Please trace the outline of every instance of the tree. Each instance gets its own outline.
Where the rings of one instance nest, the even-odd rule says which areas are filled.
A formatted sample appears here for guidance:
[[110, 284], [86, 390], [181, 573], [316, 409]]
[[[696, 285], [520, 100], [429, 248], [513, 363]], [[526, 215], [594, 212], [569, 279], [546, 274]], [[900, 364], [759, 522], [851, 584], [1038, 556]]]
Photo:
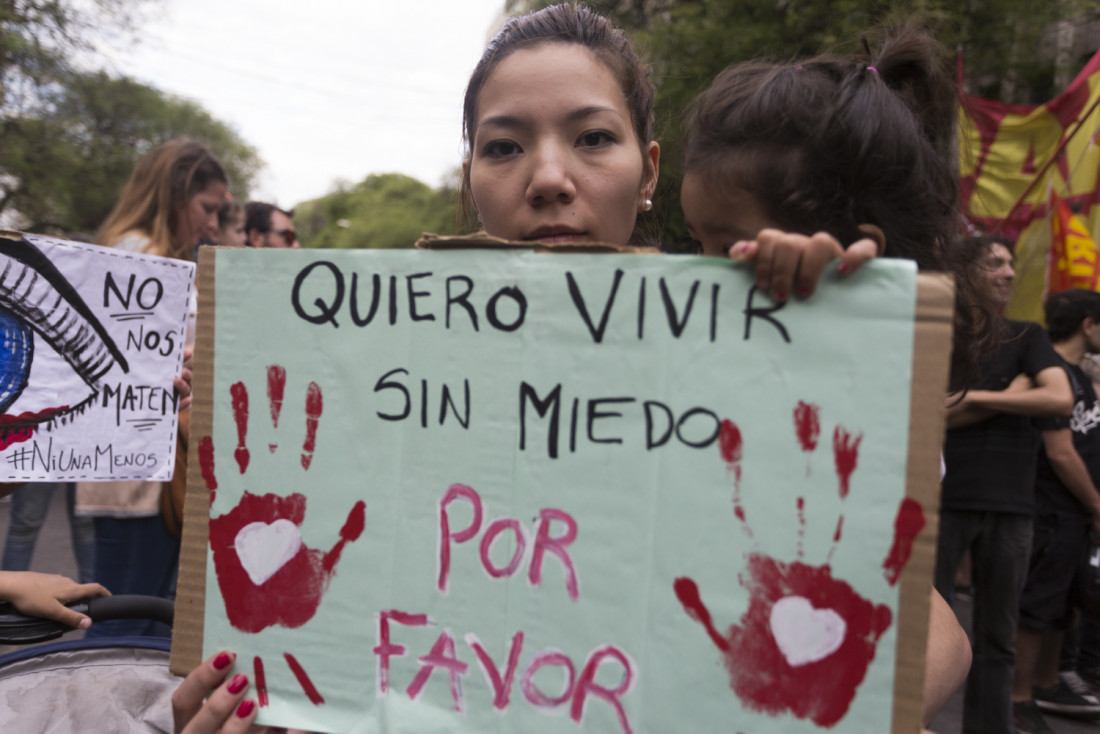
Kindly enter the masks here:
[[[928, 20], [947, 48], [964, 50], [968, 90], [1016, 103], [1043, 102], [1054, 94], [1058, 59], [1055, 37], [1064, 18], [1098, 18], [1096, 4], [1085, 0], [1062, 0], [1040, 4], [1029, 0], [990, 0], [960, 3], [955, 0], [677, 0], [592, 0], [588, 5], [613, 18], [628, 32], [643, 57], [651, 62], [658, 88], [656, 110], [662, 153], [661, 174], [655, 203], [665, 220], [664, 241], [673, 244], [685, 236], [679, 204], [681, 117], [688, 103], [727, 65], [756, 58], [786, 59], [807, 57], [829, 50], [844, 52], [859, 49], [864, 31], [891, 19], [917, 15]], [[505, 9], [514, 15], [551, 4], [545, 0], [509, 0]], [[1081, 68], [1085, 59], [1071, 58], [1067, 62]]]
[[92, 51], [101, 39], [127, 37], [135, 27], [140, 13], [138, 0], [86, 0], [79, 2], [60, 0], [0, 0], [0, 111], [7, 114], [22, 101], [33, 99], [33, 88], [55, 81], [58, 75], [70, 69], [69, 59], [82, 52]]
[[434, 189], [415, 179], [401, 173], [371, 174], [357, 185], [343, 185], [326, 196], [300, 204], [295, 209], [295, 221], [304, 245], [308, 247], [329, 248], [396, 248], [412, 246], [425, 230], [440, 234], [453, 234], [455, 230], [455, 214], [458, 198], [457, 191], [449, 186]]
[[0, 212], [17, 211], [23, 227], [33, 231], [94, 232], [105, 218], [138, 160], [156, 145], [172, 137], [186, 135], [206, 144], [227, 168], [234, 193], [245, 200], [260, 162], [257, 152], [232, 129], [218, 121], [192, 101], [169, 96], [135, 81], [97, 73], [61, 73], [56, 81], [38, 91], [35, 108], [2, 120], [4, 155], [0, 165]]

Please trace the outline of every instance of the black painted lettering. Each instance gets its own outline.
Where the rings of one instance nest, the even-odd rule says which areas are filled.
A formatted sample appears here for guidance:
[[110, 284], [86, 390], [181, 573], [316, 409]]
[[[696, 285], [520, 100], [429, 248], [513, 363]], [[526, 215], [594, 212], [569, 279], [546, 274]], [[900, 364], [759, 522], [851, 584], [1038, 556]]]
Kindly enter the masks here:
[[[474, 287], [472, 279], [466, 276], [460, 275], [448, 277], [446, 281], [446, 294], [447, 300], [445, 320], [446, 324], [446, 328], [451, 329], [451, 308], [452, 304], [459, 304], [465, 309], [470, 318], [474, 331], [478, 331], [478, 321], [476, 312], [470, 303], [468, 299], [472, 292]], [[455, 297], [451, 291], [452, 281], [456, 281], [463, 282], [466, 286], [465, 291]]]
[[558, 455], [558, 431], [560, 419], [561, 384], [556, 385], [550, 392], [545, 400], [541, 400], [533, 388], [525, 381], [520, 384], [519, 399], [520, 436], [519, 445], [520, 450], [526, 450], [526, 407], [529, 400], [540, 417], [544, 419], [549, 411], [550, 419], [548, 428], [547, 449], [549, 458], [556, 459]]
[[[148, 310], [154, 309], [164, 295], [164, 286], [156, 277], [146, 279], [139, 287], [136, 296], [138, 306], [143, 309]], [[147, 300], [146, 295], [146, 290], [150, 285], [154, 286], [154, 290], [151, 296]]]
[[[674, 430], [673, 412], [664, 404], [658, 401], [648, 400], [643, 403], [645, 416], [646, 432], [646, 449], [651, 450], [667, 443], [670, 439]], [[662, 435], [654, 440], [654, 428], [655, 424], [654, 415], [655, 408], [664, 413], [665, 426]]]
[[379, 274], [375, 273], [371, 275], [372, 285], [372, 292], [370, 306], [366, 317], [361, 318], [359, 314], [358, 299], [359, 290], [358, 285], [359, 273], [352, 273], [351, 290], [349, 300], [350, 315], [354, 324], [360, 328], [370, 324], [377, 312], [380, 300], [381, 280]]
[[678, 320], [677, 310], [664, 277], [659, 280], [660, 292], [671, 332], [675, 338], [679, 338], [683, 332], [691, 313], [700, 282], [696, 280], [692, 285], [684, 309], [683, 318]]
[[435, 321], [435, 314], [422, 314], [418, 313], [416, 305], [416, 299], [422, 297], [431, 295], [430, 291], [416, 291], [414, 280], [431, 276], [432, 272], [423, 272], [406, 276], [409, 306], [408, 304], [410, 318], [414, 321]]
[[720, 286], [718, 283], [712, 284], [711, 301], [710, 328], [710, 340], [712, 343], [716, 341], [717, 327], [717, 308]]
[[596, 421], [608, 418], [622, 418], [622, 413], [615, 411], [600, 411], [601, 404], [623, 404], [636, 402], [635, 398], [625, 397], [616, 397], [614, 398], [604, 398], [592, 399], [588, 401], [587, 420], [587, 438], [594, 443], [601, 443], [622, 444], [622, 437], [598, 438], [593, 434]]
[[[688, 411], [681, 416], [676, 425], [676, 436], [684, 444], [694, 448], [706, 448], [715, 442], [720, 434], [721, 422], [717, 415], [713, 412], [704, 408], [698, 407]], [[684, 436], [684, 425], [695, 416], [705, 417], [704, 424], [710, 426], [710, 434], [704, 434], [704, 438], [696, 440], [690, 440]]]
[[404, 406], [402, 412], [398, 414], [388, 414], [378, 411], [376, 415], [385, 420], [395, 421], [407, 419], [411, 412], [411, 397], [409, 392], [403, 383], [389, 380], [390, 377], [397, 374], [408, 375], [408, 371], [402, 368], [397, 368], [388, 372], [377, 381], [374, 390], [375, 393], [388, 389], [394, 389], [398, 390], [402, 393], [404, 400]]
[[447, 412], [447, 406], [450, 405], [452, 413], [464, 429], [468, 429], [470, 421], [470, 387], [468, 379], [464, 379], [464, 412], [460, 414], [457, 407], [454, 403], [451, 396], [451, 391], [448, 385], [444, 384], [442, 388], [439, 418], [439, 424], [443, 426]]
[[[527, 300], [522, 291], [517, 287], [504, 287], [495, 293], [488, 302], [486, 309], [486, 318], [495, 329], [505, 332], [512, 332], [519, 328], [524, 322], [527, 308]], [[498, 304], [500, 299], [506, 297], [510, 299], [516, 304], [516, 314], [512, 323], [505, 323], [498, 314]]]
[[774, 326], [779, 332], [785, 343], [792, 343], [785, 326], [772, 315], [786, 306], [786, 302], [781, 302], [769, 308], [753, 306], [753, 299], [758, 290], [755, 285], [749, 289], [746, 306], [744, 310], [745, 318], [744, 340], [750, 340], [752, 318], [761, 318]]
[[[334, 317], [342, 304], [345, 286], [343, 275], [333, 262], [326, 261], [317, 261], [307, 266], [296, 276], [291, 295], [292, 305], [297, 315], [305, 321], [316, 324], [330, 323], [337, 329], [339, 325]], [[313, 305], [317, 307], [318, 311], [312, 314], [307, 314], [301, 302], [301, 289], [304, 282], [315, 269], [323, 266], [328, 269], [332, 275], [334, 283], [332, 298], [328, 303], [320, 298], [315, 299]]]
[[104, 291], [103, 306], [107, 309], [110, 305], [110, 294], [112, 291], [125, 309], [129, 308], [134, 286], [136, 281], [136, 275], [132, 274], [129, 277], [128, 284], [125, 295], [120, 291], [112, 273], [108, 272], [105, 277], [104, 282]]
[[583, 296], [577, 283], [571, 272], [566, 272], [568, 290], [574, 305], [584, 321], [595, 343], [601, 343], [605, 332], [611, 309], [615, 299], [623, 274], [622, 269], [616, 269], [613, 282], [608, 296], [605, 303], [598, 327], [594, 325]]

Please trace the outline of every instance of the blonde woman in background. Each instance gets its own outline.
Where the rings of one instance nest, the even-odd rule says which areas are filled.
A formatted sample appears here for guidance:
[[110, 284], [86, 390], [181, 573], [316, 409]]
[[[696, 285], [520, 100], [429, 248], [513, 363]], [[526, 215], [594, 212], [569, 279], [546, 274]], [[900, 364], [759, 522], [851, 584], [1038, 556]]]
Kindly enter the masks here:
[[[185, 137], [164, 142], [140, 160], [97, 236], [97, 244], [142, 253], [193, 261], [200, 240], [216, 238], [218, 230], [218, 212], [226, 197], [229, 179], [222, 165], [206, 147]], [[77, 514], [94, 517], [96, 536], [95, 579], [118, 594], [139, 594], [173, 598], [180, 541], [168, 532], [160, 515], [162, 483], [149, 481], [117, 481], [78, 484]], [[170, 630], [161, 624], [144, 620], [118, 620], [94, 626], [87, 636], [170, 635]], [[187, 343], [193, 343], [196, 300], [192, 292]], [[175, 385], [184, 397], [190, 393], [189, 384], [178, 378]], [[189, 423], [187, 411], [180, 410], [180, 430], [184, 434]], [[189, 367], [189, 351], [185, 357], [185, 368]]]

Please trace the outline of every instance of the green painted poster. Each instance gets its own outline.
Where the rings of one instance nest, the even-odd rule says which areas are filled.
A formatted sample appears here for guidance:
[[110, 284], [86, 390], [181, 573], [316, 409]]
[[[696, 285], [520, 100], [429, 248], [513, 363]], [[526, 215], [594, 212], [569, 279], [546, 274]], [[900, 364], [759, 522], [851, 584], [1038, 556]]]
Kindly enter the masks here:
[[916, 295], [916, 270], [910, 262], [876, 261], [843, 281], [830, 272], [813, 298], [780, 306], [752, 288], [751, 271], [723, 260], [684, 256], [541, 254], [523, 251], [219, 251], [214, 267], [213, 373], [209, 435], [197, 435], [202, 480], [211, 491], [204, 650], [233, 649], [260, 694], [262, 722], [333, 732], [887, 732], [891, 725], [898, 623], [898, 577], [924, 519], [921, 506], [905, 496]]

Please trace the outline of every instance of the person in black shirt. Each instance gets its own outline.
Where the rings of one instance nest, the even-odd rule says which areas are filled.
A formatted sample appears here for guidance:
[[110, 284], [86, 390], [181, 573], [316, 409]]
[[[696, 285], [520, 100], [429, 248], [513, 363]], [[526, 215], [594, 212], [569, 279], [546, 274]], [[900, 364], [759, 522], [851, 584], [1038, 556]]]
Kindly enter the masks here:
[[1073, 414], [1069, 417], [1052, 417], [1036, 420], [1043, 441], [1035, 479], [1036, 511], [1028, 578], [1020, 600], [1019, 625], [1016, 638], [1017, 657], [1012, 696], [1018, 732], [1045, 734], [1051, 731], [1038, 710], [1081, 717], [1100, 718], [1100, 704], [1095, 697], [1074, 690], [1058, 673], [1058, 660], [1064, 632], [1074, 617], [1070, 594], [1079, 561], [1087, 549], [1089, 527], [1100, 529], [1100, 494], [1095, 486], [1100, 477], [1100, 405], [1090, 379], [1077, 365], [1087, 353], [1100, 352], [1100, 293], [1077, 289], [1051, 295], [1045, 304], [1048, 332], [1070, 378], [1074, 393]]
[[[981, 363], [979, 381], [962, 395], [949, 396], [947, 403], [947, 432], [944, 450], [945, 467], [934, 586], [949, 602], [953, 596], [955, 575], [964, 553], [971, 551], [975, 592], [973, 628], [973, 664], [967, 682], [964, 706], [964, 732], [1013, 732], [1011, 696], [1019, 597], [1026, 578], [1032, 530], [1035, 466], [1040, 438], [1030, 422], [1032, 416], [1070, 413], [1073, 400], [1068, 377], [1044, 330], [1034, 323], [1006, 321], [1001, 346]], [[977, 237], [962, 244], [982, 250], [979, 256], [967, 259], [977, 263], [973, 277], [991, 300], [1006, 306], [1014, 275], [1011, 250], [1004, 240]]]

